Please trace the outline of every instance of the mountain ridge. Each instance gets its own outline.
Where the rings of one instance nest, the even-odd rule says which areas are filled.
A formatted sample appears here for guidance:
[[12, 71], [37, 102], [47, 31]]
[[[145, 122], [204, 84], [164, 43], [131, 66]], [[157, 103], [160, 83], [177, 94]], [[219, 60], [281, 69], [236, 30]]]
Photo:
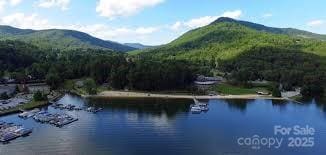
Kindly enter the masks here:
[[139, 43], [124, 43], [124, 45], [138, 49], [146, 49], [156, 47], [154, 46], [146, 45]]
[[297, 37], [310, 38], [324, 40], [326, 41], [326, 35], [322, 34], [313, 33], [308, 31], [296, 29], [294, 28], [278, 28], [274, 27], [266, 26], [262, 24], [255, 23], [246, 21], [238, 20], [226, 17], [223, 17], [219, 18], [210, 24], [214, 24], [222, 22], [232, 22], [240, 24], [254, 29], [259, 31], [263, 31], [278, 34], [285, 34], [291, 36]]
[[56, 29], [37, 30], [27, 29], [21, 29], [10, 26], [4, 25], [0, 25], [0, 40], [17, 40], [33, 44], [38, 46], [41, 48], [52, 48], [64, 50], [69, 49], [87, 48], [102, 49], [125, 52], [134, 50], [136, 49], [116, 42], [111, 41], [107, 41], [97, 38], [86, 33], [74, 30]]
[[326, 43], [324, 40], [313, 38], [297, 37], [297, 35], [305, 31], [300, 30], [290, 33], [284, 29], [268, 27], [263, 25], [244, 21], [240, 21], [224, 17], [219, 19], [206, 26], [191, 30], [169, 43], [152, 49], [146, 49], [137, 53], [140, 54], [169, 58], [198, 60], [219, 59], [228, 59], [234, 57], [251, 48], [257, 46], [276, 46], [280, 48], [286, 48], [299, 49], [306, 52], [322, 56], [326, 56]]

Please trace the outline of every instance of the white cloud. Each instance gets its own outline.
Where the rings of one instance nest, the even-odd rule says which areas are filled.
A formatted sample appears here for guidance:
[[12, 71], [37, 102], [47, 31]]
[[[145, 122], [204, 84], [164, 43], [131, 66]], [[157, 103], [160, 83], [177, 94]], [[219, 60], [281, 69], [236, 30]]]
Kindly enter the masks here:
[[323, 20], [312, 20], [314, 21], [309, 21], [307, 24], [307, 25], [312, 27], [316, 26], [320, 26], [324, 24], [326, 22]]
[[235, 19], [239, 19], [241, 17], [242, 13], [242, 11], [240, 10], [236, 10], [232, 11], [228, 11], [224, 12], [221, 16], [223, 17], [227, 17]]
[[124, 16], [129, 16], [137, 13], [143, 9], [147, 7], [151, 7], [163, 2], [165, 0], [100, 0], [97, 5], [96, 10], [97, 14], [98, 12], [100, 16], [106, 17], [110, 19], [114, 19], [115, 17]]
[[0, 0], [0, 12], [2, 12], [7, 2], [4, 0]]
[[179, 21], [170, 26], [170, 29], [176, 31], [183, 29], [191, 29], [205, 26], [211, 23], [217, 19], [221, 17], [227, 17], [235, 19], [239, 19], [241, 17], [242, 13], [242, 11], [240, 10], [235, 10], [233, 11], [227, 11], [221, 14], [222, 15], [212, 16], [206, 16], [198, 18], [195, 18], [188, 21], [182, 22]]
[[183, 25], [183, 23], [179, 21], [178, 21], [170, 27], [171, 29], [176, 31], [180, 29]]
[[274, 15], [270, 13], [266, 13], [261, 16], [264, 18], [269, 18], [273, 16]]
[[62, 10], [65, 11], [63, 10], [67, 10], [70, 3], [70, 0], [40, 0], [37, 2], [37, 6], [44, 8], [47, 8], [58, 7]]
[[21, 0], [9, 0], [10, 5], [15, 6], [21, 3], [23, 1]]
[[7, 5], [14, 6], [15, 6], [21, 3], [23, 1], [21, 0], [0, 0], [0, 12], [2, 12], [5, 8]]
[[23, 14], [25, 13], [16, 13], [9, 15], [5, 16], [0, 19], [0, 24], [7, 25], [15, 26], [20, 28], [24, 28], [39, 29], [47, 28], [50, 26], [48, 20], [44, 19], [41, 19], [37, 14], [27, 15]]
[[196, 28], [200, 27], [205, 26], [216, 20], [219, 16], [206, 16], [204, 17], [197, 18], [195, 19], [191, 19], [191, 20], [184, 23], [184, 25], [190, 28]]
[[160, 27], [136, 27], [132, 28], [128, 27], [110, 27], [106, 25], [102, 24], [81, 25], [77, 24], [65, 25], [58, 25], [50, 23], [47, 19], [41, 17], [40, 15], [36, 14], [27, 15], [23, 13], [16, 13], [9, 15], [0, 18], [0, 25], [8, 25], [24, 29], [34, 29], [38, 30], [45, 29], [66, 29], [75, 30], [87, 33], [98, 38], [106, 40], [111, 40], [121, 42], [140, 42], [145, 41], [150, 42], [150, 39], [148, 39], [151, 35], [160, 30]]

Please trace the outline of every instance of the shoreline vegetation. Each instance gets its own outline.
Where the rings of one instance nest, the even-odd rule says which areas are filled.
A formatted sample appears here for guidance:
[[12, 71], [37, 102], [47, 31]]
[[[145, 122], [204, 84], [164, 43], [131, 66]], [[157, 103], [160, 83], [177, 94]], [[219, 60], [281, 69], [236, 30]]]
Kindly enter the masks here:
[[131, 90], [127, 91], [121, 90], [110, 90], [104, 87], [100, 86], [93, 88], [99, 93], [93, 94], [89, 94], [85, 87], [76, 87], [75, 83], [80, 80], [70, 80], [66, 81], [64, 85], [64, 89], [70, 90], [66, 92], [68, 92], [85, 98], [117, 98], [115, 99], [124, 98], [146, 98], [179, 99], [193, 99], [194, 97], [198, 99], [262, 99], [285, 100], [291, 100], [293, 99], [278, 97], [274, 97], [271, 95], [258, 95], [256, 92], [258, 91], [269, 92], [266, 87], [260, 86], [262, 87], [245, 88], [238, 86], [234, 86], [227, 84], [223, 83], [209, 89], [207, 91], [211, 91], [215, 92], [215, 91], [219, 93], [219, 95], [207, 95], [210, 93], [206, 93], [206, 95], [199, 95], [198, 93], [185, 90], [163, 91], [143, 91]]
[[272, 95], [256, 95], [252, 94], [240, 95], [211, 95], [213, 96], [207, 95], [202, 95], [178, 94], [170, 94], [146, 92], [125, 91], [103, 91], [96, 95], [82, 95], [83, 97], [90, 98], [157, 98], [176, 99], [194, 99], [192, 98], [201, 99], [264, 99], [283, 100], [288, 100], [290, 99], [275, 97], [270, 96]]
[[62, 97], [64, 95], [61, 93], [59, 93], [59, 95], [54, 97], [54, 98], [50, 100], [38, 101], [32, 100], [31, 102], [21, 105], [5, 110], [0, 110], [0, 116], [3, 116], [11, 114], [18, 113], [25, 110], [31, 110], [35, 108], [38, 108], [46, 106], [51, 104], [53, 102], [51, 101], [56, 101]]
[[3, 116], [16, 113], [21, 112], [23, 110], [30, 110], [36, 108], [42, 107], [51, 104], [47, 101], [32, 101], [23, 105], [18, 106], [10, 109], [0, 111], [0, 116]]

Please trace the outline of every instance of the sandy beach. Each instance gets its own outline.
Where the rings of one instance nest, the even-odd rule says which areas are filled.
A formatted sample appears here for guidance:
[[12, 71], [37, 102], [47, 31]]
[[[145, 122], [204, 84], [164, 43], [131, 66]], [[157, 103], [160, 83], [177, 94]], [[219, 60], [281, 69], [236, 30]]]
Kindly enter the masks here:
[[287, 100], [284, 98], [278, 98], [267, 95], [225, 95], [207, 96], [203, 96], [183, 95], [164, 94], [154, 93], [146, 93], [140, 92], [122, 91], [105, 91], [98, 94], [99, 95], [85, 96], [87, 97], [91, 97], [110, 98], [162, 98], [181, 99], [192, 99], [195, 97], [198, 99], [270, 99], [283, 100]]

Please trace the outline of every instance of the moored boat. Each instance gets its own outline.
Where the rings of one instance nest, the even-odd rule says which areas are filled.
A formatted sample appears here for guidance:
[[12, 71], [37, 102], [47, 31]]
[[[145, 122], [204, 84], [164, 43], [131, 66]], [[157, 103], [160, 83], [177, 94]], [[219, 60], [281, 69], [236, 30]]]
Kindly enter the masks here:
[[192, 107], [191, 105], [191, 112], [194, 113], [201, 113], [202, 111], [202, 109], [198, 106], [197, 105], [193, 105]]

